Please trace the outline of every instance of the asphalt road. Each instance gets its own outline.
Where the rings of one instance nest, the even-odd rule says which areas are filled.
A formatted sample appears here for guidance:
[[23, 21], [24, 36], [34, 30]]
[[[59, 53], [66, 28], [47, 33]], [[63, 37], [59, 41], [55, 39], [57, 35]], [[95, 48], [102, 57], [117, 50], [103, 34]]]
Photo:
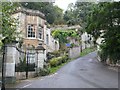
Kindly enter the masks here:
[[108, 68], [99, 62], [97, 61], [96, 57], [96, 53], [94, 52], [91, 53], [85, 56], [72, 61], [71, 62], [67, 64], [63, 67], [57, 72], [55, 74], [32, 80], [27, 80], [17, 85], [16, 88], [118, 88], [118, 72], [108, 69]]

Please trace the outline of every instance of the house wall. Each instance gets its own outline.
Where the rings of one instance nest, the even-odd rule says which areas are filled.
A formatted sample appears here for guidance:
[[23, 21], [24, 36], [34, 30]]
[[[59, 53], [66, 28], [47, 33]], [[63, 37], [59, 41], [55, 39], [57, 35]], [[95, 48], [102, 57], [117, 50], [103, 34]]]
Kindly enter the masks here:
[[59, 42], [52, 37], [51, 33], [51, 29], [47, 28], [46, 31], [46, 35], [45, 36], [49, 35], [48, 36], [48, 44], [47, 41], [47, 37], [44, 38], [46, 38], [45, 41], [46, 46], [47, 50], [46, 52], [53, 52], [55, 50], [59, 50]]
[[[22, 12], [20, 11], [13, 14], [12, 17], [17, 19], [18, 21], [18, 25], [16, 29], [18, 33], [19, 32], [20, 32], [19, 36], [23, 39], [23, 47], [21, 48], [24, 48], [20, 51], [25, 51], [24, 49], [29, 46], [34, 46], [35, 48], [41, 44], [44, 46], [45, 46], [44, 42], [46, 37], [45, 38], [46, 30], [45, 19], [37, 14], [34, 13], [38, 13], [34, 10], [30, 10], [32, 11], [34, 12], [31, 12], [35, 14], [32, 14], [28, 12], [29, 10], [27, 10], [27, 13]], [[42, 69], [44, 62], [44, 61], [46, 58], [46, 51], [44, 51], [44, 55], [42, 52], [42, 54], [38, 54], [38, 57], [35, 55], [35, 59], [37, 60], [37, 57], [39, 62], [38, 61], [39, 67], [41, 67]], [[32, 38], [27, 36], [27, 32], [28, 24], [33, 24], [33, 25], [35, 29], [35, 39], [34, 37]], [[39, 38], [39, 33], [40, 29], [42, 33], [42, 39]], [[18, 52], [17, 57], [23, 57], [21, 56], [20, 54], [19, 56], [20, 52]], [[19, 59], [18, 61], [17, 59], [15, 63], [19, 63]]]
[[[41, 18], [38, 16], [29, 15], [19, 12], [12, 15], [12, 16], [17, 19], [18, 19], [18, 22], [17, 31], [21, 33], [19, 35], [22, 39], [23, 37], [23, 44], [26, 46], [28, 46], [28, 43], [30, 45], [34, 45], [34, 47], [37, 47], [41, 42], [43, 45], [43, 41], [45, 37], [44, 38], [45, 34], [44, 36], [46, 30], [45, 25], [45, 20]], [[33, 24], [35, 28], [35, 38], [34, 39], [32, 38], [28, 38], [27, 35], [27, 25], [29, 24]], [[42, 28], [43, 31], [42, 32], [42, 39], [40, 40], [38, 36], [39, 32], [38, 33], [39, 26], [42, 26], [43, 30]]]

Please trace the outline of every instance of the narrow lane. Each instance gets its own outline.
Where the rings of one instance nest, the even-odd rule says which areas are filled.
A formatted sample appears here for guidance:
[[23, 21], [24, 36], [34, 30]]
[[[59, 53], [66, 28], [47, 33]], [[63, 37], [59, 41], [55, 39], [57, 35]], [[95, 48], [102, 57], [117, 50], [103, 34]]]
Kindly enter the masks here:
[[27, 88], [118, 88], [118, 72], [108, 69], [107, 67], [103, 65], [99, 62], [97, 61], [96, 56], [96, 52], [93, 52], [83, 57], [77, 59], [67, 64], [59, 70], [59, 71], [52, 75], [47, 76], [40, 78], [36, 79], [38, 80], [33, 80], [29, 82], [23, 84], [23, 83], [15, 87], [18, 88], [24, 87]]

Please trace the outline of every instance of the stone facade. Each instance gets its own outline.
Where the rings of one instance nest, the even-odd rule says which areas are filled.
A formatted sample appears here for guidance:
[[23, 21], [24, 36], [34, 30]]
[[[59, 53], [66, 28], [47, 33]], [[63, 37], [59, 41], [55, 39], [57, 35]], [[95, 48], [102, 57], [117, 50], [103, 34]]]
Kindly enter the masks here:
[[36, 47], [40, 44], [45, 44], [43, 43], [44, 39], [44, 32], [46, 28], [45, 22], [46, 22], [44, 14], [43, 15], [40, 11], [28, 9], [22, 8], [18, 8], [18, 9], [12, 16], [18, 20], [18, 24], [17, 31], [20, 32], [19, 37], [23, 38], [23, 45], [27, 47], [28, 46], [32, 46]]
[[[12, 17], [17, 19], [18, 21], [17, 32], [19, 32], [18, 38], [16, 39], [20, 40], [22, 38], [23, 43], [21, 49], [21, 51], [23, 51], [27, 53], [29, 53], [25, 56], [25, 53], [21, 53], [19, 50], [17, 53], [19, 58], [22, 58], [23, 61], [26, 56], [26, 60], [28, 59], [30, 63], [35, 63], [38, 69], [39, 68], [43, 68], [44, 62], [45, 59], [46, 61], [46, 50], [42, 54], [43, 50], [37, 49], [39, 50], [34, 50], [38, 47], [41, 46], [45, 49], [46, 49], [44, 40], [45, 42], [45, 34], [47, 26], [46, 24], [45, 15], [39, 11], [37, 10], [28, 9], [19, 7], [12, 15]], [[16, 64], [19, 63], [19, 60], [16, 60], [15, 62]], [[32, 46], [33, 50], [29, 50], [29, 48], [31, 48]], [[34, 54], [29, 54], [31, 53], [36, 53]]]
[[[47, 58], [46, 57], [47, 52], [51, 52], [55, 50], [59, 50], [59, 43], [56, 39], [55, 41], [51, 35], [51, 29], [48, 29], [47, 26], [45, 18], [45, 15], [39, 11], [37, 10], [26, 9], [24, 8], [19, 7], [16, 11], [16, 12], [13, 13], [12, 17], [16, 18], [18, 21], [17, 32], [21, 33], [18, 36], [18, 41], [20, 36], [21, 39], [22, 37], [23, 42], [22, 47], [22, 51], [24, 51], [28, 52], [27, 48], [32, 47], [35, 49], [40, 46], [44, 47], [44, 53], [42, 53], [40, 52], [43, 51], [41, 50], [36, 51], [41, 53], [34, 54], [36, 55], [32, 56], [34, 57], [34, 62], [37, 64], [38, 68], [43, 68], [44, 62]], [[23, 57], [24, 55], [22, 56], [18, 55], [19, 57]], [[16, 61], [16, 63], [19, 63], [19, 61]]]

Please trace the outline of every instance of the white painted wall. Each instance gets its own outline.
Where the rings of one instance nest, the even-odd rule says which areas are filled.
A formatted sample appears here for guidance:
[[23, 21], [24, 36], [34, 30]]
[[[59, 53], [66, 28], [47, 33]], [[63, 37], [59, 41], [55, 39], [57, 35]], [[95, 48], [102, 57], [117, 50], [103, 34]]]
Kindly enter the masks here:
[[[47, 52], [51, 52], [55, 50], [59, 50], [59, 42], [52, 37], [51, 33], [51, 29], [47, 28], [46, 31], [46, 36], [48, 33], [49, 41], [48, 45], [45, 39], [45, 43], [47, 47]], [[57, 42], [57, 44], [54, 43]]]

